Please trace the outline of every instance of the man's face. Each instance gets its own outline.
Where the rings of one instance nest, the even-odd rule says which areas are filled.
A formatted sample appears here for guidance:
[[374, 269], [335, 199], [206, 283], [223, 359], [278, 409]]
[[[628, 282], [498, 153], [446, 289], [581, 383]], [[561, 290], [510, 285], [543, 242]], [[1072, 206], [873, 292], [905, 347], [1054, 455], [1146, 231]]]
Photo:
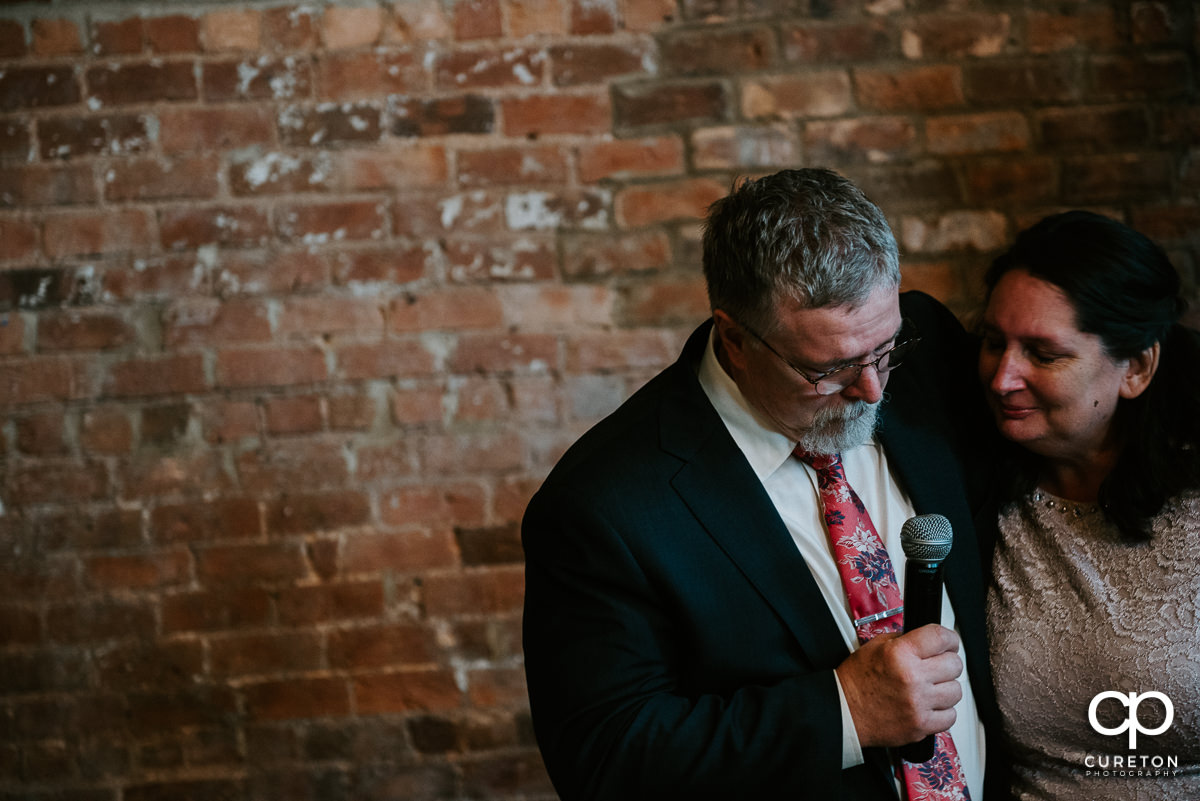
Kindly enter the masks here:
[[719, 310], [715, 315], [724, 355], [723, 363], [745, 397], [769, 426], [815, 453], [832, 453], [860, 445], [871, 436], [888, 376], [868, 367], [842, 391], [823, 396], [793, 368], [813, 377], [848, 364], [871, 362], [894, 345], [902, 323], [896, 287], [879, 287], [859, 306], [804, 308], [792, 299], [782, 300], [776, 310], [777, 326], [763, 335], [770, 348]]

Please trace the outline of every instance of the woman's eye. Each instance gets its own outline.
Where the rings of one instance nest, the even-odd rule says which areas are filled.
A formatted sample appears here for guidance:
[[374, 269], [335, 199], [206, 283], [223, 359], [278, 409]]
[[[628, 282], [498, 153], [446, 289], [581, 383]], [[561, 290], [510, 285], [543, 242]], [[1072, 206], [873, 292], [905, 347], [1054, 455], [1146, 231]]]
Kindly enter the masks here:
[[1052, 364], [1059, 360], [1061, 355], [1036, 350], [1031, 352], [1031, 357], [1037, 362], [1041, 364]]

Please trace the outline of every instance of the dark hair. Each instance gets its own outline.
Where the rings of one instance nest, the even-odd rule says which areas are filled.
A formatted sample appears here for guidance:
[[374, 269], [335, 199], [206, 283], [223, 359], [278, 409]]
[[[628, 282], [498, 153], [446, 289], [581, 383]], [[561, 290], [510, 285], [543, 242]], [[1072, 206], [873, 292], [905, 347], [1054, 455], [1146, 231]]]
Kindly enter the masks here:
[[[1061, 289], [1074, 309], [1078, 330], [1099, 336], [1108, 355], [1116, 360], [1133, 358], [1157, 342], [1162, 344], [1158, 370], [1147, 388], [1138, 398], [1119, 400], [1113, 423], [1121, 445], [1117, 463], [1101, 485], [1098, 498], [1102, 510], [1128, 540], [1148, 540], [1152, 518], [1159, 513], [1168, 499], [1200, 484], [1200, 338], [1177, 321], [1187, 305], [1180, 296], [1180, 278], [1164, 251], [1149, 238], [1116, 220], [1091, 212], [1071, 211], [1049, 216], [1019, 234], [1011, 248], [994, 261], [984, 277], [988, 298], [1003, 274], [1019, 268]], [[1011, 498], [1030, 490], [1036, 479], [1036, 458], [1023, 449], [1016, 449], [1017, 468]]]
[[711, 307], [723, 309], [738, 321], [766, 334], [775, 326], [775, 303], [782, 297], [793, 297], [807, 307], [855, 305], [865, 300], [879, 286], [899, 286], [900, 280], [898, 247], [885, 215], [858, 187], [844, 177], [824, 168], [789, 169], [735, 185], [730, 194], [710, 205], [703, 234], [703, 265]]

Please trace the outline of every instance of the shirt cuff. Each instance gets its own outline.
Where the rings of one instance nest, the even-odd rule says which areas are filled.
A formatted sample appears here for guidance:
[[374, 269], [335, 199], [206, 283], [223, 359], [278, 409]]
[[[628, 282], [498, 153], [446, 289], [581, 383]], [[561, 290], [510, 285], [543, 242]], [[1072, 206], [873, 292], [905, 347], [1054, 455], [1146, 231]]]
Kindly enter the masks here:
[[865, 762], [855, 725], [840, 681], [835, 670], [834, 675], [838, 692], [842, 724], [842, 769], [852, 768]]

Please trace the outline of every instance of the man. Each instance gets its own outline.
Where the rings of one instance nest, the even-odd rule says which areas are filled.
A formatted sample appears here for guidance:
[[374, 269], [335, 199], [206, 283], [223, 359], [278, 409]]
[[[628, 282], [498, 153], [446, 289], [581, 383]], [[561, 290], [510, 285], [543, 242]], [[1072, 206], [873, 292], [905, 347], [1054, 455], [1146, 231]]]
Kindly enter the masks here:
[[[526, 556], [525, 659], [535, 734], [554, 785], [563, 799], [747, 799], [804, 798], [873, 799], [982, 797], [984, 734], [980, 720], [994, 712], [982, 618], [983, 590], [965, 477], [977, 420], [969, 347], [955, 318], [931, 298], [911, 292], [900, 298], [897, 246], [883, 214], [853, 184], [829, 171], [806, 168], [745, 182], [710, 209], [704, 236], [704, 267], [713, 317], [692, 335], [680, 358], [569, 449], [531, 502], [522, 525]], [[900, 627], [894, 576], [904, 575], [899, 527], [916, 513], [942, 513], [954, 528], [942, 622], [904, 634], [867, 632]], [[896, 747], [948, 729], [933, 761], [906, 768], [896, 757]], [[852, 572], [867, 556], [883, 559], [878, 575]], [[953, 767], [953, 778], [929, 774], [933, 766]], [[878, 615], [859, 614], [863, 602], [877, 604]], [[861, 550], [845, 553], [846, 538], [860, 542]]]

